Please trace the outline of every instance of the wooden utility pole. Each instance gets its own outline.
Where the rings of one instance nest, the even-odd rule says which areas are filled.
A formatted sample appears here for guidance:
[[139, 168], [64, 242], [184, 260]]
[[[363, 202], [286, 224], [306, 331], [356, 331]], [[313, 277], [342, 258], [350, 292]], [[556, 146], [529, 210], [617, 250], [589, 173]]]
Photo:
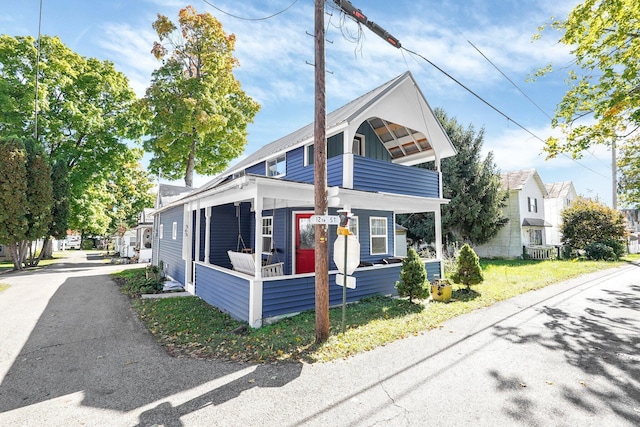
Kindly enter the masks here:
[[[324, 0], [315, 0], [315, 113], [314, 136], [314, 187], [315, 215], [327, 215], [327, 210], [326, 143], [326, 105], [325, 82], [325, 57]], [[329, 304], [328, 273], [328, 226], [323, 224], [315, 224], [315, 283], [316, 343], [327, 341], [329, 334]]]

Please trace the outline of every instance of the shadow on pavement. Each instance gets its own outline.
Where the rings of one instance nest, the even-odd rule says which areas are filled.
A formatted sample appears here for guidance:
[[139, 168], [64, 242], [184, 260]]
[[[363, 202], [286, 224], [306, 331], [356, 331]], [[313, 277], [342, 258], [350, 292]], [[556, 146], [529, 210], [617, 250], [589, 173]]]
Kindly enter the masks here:
[[[165, 351], [144, 328], [130, 308], [128, 298], [120, 293], [115, 283], [106, 274], [97, 276], [68, 278], [53, 295], [19, 354], [0, 385], [0, 413], [78, 392], [84, 393], [82, 405], [125, 412], [144, 406], [252, 366], [245, 364], [239, 364], [171, 357]], [[179, 417], [206, 405], [222, 403], [237, 396], [244, 390], [254, 387], [279, 387], [298, 377], [301, 371], [301, 364], [280, 364], [267, 366], [257, 366], [249, 379], [245, 377], [226, 383], [174, 408], [167, 402], [144, 414], [140, 425], [149, 425], [148, 420], [156, 420], [150, 424], [180, 425]]]
[[[580, 313], [573, 313], [557, 308], [545, 306], [538, 310], [549, 319], [544, 324], [545, 328], [538, 333], [524, 333], [520, 328], [495, 326], [495, 335], [516, 345], [531, 344], [540, 346], [546, 349], [561, 352], [567, 362], [590, 376], [595, 377], [610, 385], [606, 390], [583, 383], [584, 389], [589, 396], [607, 406], [619, 416], [633, 423], [640, 422], [640, 414], [636, 412], [640, 401], [640, 333], [638, 318], [640, 307], [640, 285], [631, 285], [624, 291], [610, 290], [606, 298], [592, 298], [587, 300], [592, 304]], [[588, 413], [597, 412], [592, 404], [582, 396], [566, 386], [561, 386], [561, 395], [564, 402], [554, 402], [553, 407], [562, 407], [568, 405], [579, 408]], [[513, 388], [514, 381], [506, 381], [496, 372], [490, 372], [497, 382], [497, 391], [507, 383]], [[507, 414], [512, 414], [514, 419], [522, 419], [520, 414], [507, 404], [504, 409]]]

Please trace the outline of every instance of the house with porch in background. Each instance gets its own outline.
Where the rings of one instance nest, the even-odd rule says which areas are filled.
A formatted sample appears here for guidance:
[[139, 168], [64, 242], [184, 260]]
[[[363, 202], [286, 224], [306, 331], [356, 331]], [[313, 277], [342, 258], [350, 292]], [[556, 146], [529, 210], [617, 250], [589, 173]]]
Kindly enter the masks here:
[[536, 169], [525, 169], [501, 174], [501, 187], [508, 192], [503, 213], [509, 220], [506, 224], [491, 241], [474, 247], [476, 254], [482, 258], [515, 258], [526, 257], [534, 259], [548, 259], [557, 256], [557, 248], [547, 244], [545, 229], [552, 226], [546, 219], [544, 198], [549, 194]]
[[562, 211], [566, 208], [572, 205], [575, 200], [579, 197], [572, 182], [570, 181], [564, 181], [544, 185], [547, 191], [547, 195], [544, 200], [544, 210], [545, 217], [550, 226], [545, 228], [546, 245], [558, 246], [562, 245], [562, 235], [561, 231], [562, 217]]
[[[311, 219], [314, 209], [314, 166], [313, 123], [264, 146], [203, 186], [155, 210], [153, 244], [154, 264], [161, 264], [166, 274], [184, 285], [184, 289], [255, 328], [272, 319], [315, 308], [315, 234]], [[349, 227], [360, 243], [360, 266], [355, 270], [356, 288], [348, 290], [348, 302], [373, 294], [396, 294], [394, 284], [399, 279], [400, 267], [398, 255], [405, 253], [407, 247], [396, 247], [396, 214], [433, 212], [436, 219], [436, 258], [424, 261], [429, 279], [442, 275], [440, 214], [442, 205], [449, 201], [442, 198], [441, 159], [455, 155], [456, 151], [411, 74], [406, 72], [327, 115], [327, 177], [329, 189], [329, 214], [335, 215], [338, 209], [345, 209], [353, 214]], [[329, 226], [329, 297], [331, 306], [341, 303], [342, 288], [334, 284], [337, 270], [331, 253], [336, 229]], [[434, 162], [437, 170], [427, 170], [414, 166], [426, 162]]]

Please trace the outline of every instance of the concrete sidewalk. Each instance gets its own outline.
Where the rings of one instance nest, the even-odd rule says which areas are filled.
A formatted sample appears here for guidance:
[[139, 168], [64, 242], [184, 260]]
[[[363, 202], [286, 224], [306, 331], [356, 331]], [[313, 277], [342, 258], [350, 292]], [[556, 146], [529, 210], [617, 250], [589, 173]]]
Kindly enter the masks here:
[[107, 274], [124, 266], [86, 265], [78, 269], [77, 264], [68, 270], [1, 277], [11, 288], [0, 294], [0, 425], [221, 426], [363, 426], [380, 425], [403, 426], [510, 426], [515, 425], [538, 426], [629, 426], [640, 425], [640, 267], [634, 265], [598, 273], [532, 292], [449, 321], [439, 328], [345, 360], [315, 365], [292, 364], [256, 365], [223, 363], [169, 357], [147, 332], [131, 312], [127, 298], [121, 295]]

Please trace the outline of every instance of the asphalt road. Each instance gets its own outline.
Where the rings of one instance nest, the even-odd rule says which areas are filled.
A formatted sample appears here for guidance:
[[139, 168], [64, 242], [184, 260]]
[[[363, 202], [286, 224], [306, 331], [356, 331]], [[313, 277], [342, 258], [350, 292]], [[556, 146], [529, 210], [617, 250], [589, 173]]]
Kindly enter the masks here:
[[123, 268], [88, 259], [80, 250], [66, 263], [38, 272], [0, 275], [0, 282], [12, 285], [0, 295], [0, 426], [450, 426], [640, 426], [640, 266], [632, 265], [591, 275], [535, 291], [449, 321], [439, 328], [345, 360], [313, 365], [288, 363], [259, 365], [223, 363], [170, 357], [143, 328], [107, 274]]

